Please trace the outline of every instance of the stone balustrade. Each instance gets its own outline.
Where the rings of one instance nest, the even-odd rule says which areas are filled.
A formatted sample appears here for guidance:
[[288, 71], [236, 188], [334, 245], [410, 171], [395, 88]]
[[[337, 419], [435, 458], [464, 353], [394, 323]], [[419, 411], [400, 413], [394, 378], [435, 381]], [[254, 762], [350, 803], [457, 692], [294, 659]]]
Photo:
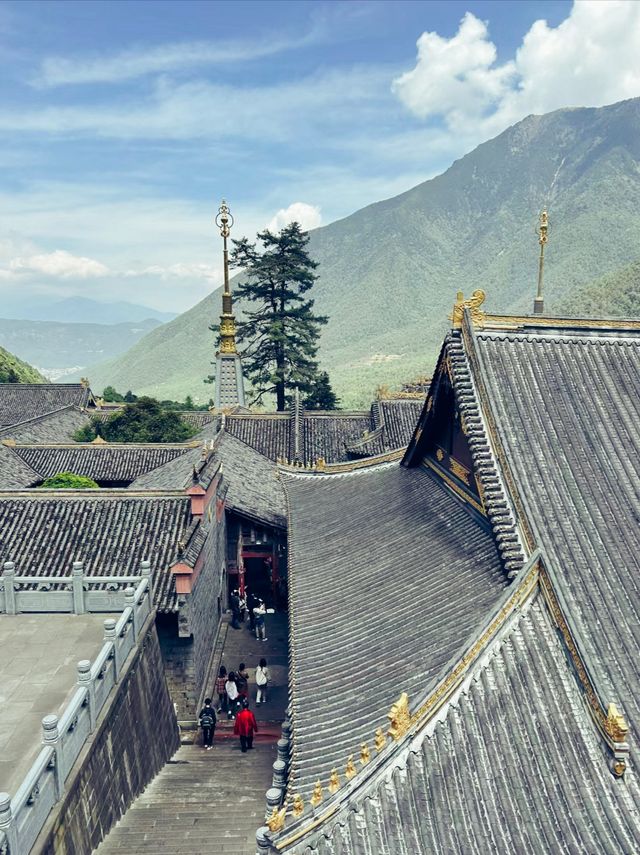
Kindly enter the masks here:
[[[118, 680], [128, 656], [134, 648], [152, 610], [149, 564], [143, 561], [140, 577], [113, 577], [118, 583], [127, 582], [127, 587], [119, 593], [120, 609], [106, 609], [97, 594], [103, 594], [111, 603], [116, 591], [87, 592], [83, 583], [81, 596], [69, 590], [67, 600], [56, 598], [54, 605], [66, 604], [67, 608], [42, 608], [47, 596], [55, 596], [59, 591], [32, 590], [31, 585], [43, 583], [43, 577], [16, 577], [3, 566], [4, 597], [0, 602], [10, 615], [20, 611], [64, 611], [78, 613], [78, 608], [88, 611], [122, 611], [118, 620], [111, 618], [104, 621], [104, 644], [94, 662], [82, 659], [77, 666], [77, 687], [59, 716], [49, 714], [42, 719], [42, 748], [14, 796], [0, 792], [0, 855], [28, 855], [54, 805], [64, 796], [67, 779], [87, 739], [94, 731], [101, 711]], [[111, 577], [92, 581], [84, 577], [83, 582], [109, 583]], [[74, 582], [83, 575], [74, 568]], [[54, 582], [65, 581], [55, 577]]]
[[125, 592], [127, 588], [138, 583], [143, 579], [152, 580], [149, 562], [144, 560], [140, 566], [140, 576], [90, 576], [85, 574], [82, 562], [74, 562], [71, 576], [27, 576], [16, 575], [14, 562], [6, 561], [0, 578], [0, 614], [13, 614], [34, 612], [47, 613], [72, 613], [76, 614], [114, 612], [121, 611], [125, 605]]

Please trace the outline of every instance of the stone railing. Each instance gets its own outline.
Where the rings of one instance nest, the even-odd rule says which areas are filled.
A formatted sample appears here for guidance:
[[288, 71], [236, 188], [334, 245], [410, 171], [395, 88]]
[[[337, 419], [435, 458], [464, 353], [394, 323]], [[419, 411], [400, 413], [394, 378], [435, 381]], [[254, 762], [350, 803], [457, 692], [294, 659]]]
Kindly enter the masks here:
[[[42, 719], [42, 748], [14, 796], [0, 792], [0, 855], [28, 855], [32, 848], [52, 808], [64, 795], [68, 777], [87, 739], [95, 729], [97, 720], [112, 690], [117, 685], [125, 662], [138, 641], [142, 630], [152, 610], [150, 579], [145, 571], [145, 576], [124, 578], [129, 584], [120, 596], [124, 601], [120, 618], [104, 620], [104, 644], [94, 662], [83, 660], [77, 664], [77, 686], [60, 716], [48, 715]], [[37, 595], [40, 599], [62, 593], [58, 591], [44, 591], [15, 590], [15, 604], [25, 611], [46, 611], [43, 607], [29, 608], [28, 594]], [[96, 596], [100, 593], [113, 598], [114, 592], [85, 592], [83, 596], [92, 607], [89, 611], [105, 611], [104, 602]], [[30, 586], [41, 583], [45, 577], [15, 577], [16, 584]], [[71, 607], [65, 610], [73, 612], [79, 601], [70, 591]], [[5, 598], [7, 593], [5, 564]], [[109, 583], [104, 577], [97, 581]], [[124, 577], [114, 577], [121, 583]], [[61, 607], [48, 611], [63, 611]], [[51, 581], [61, 582], [58, 576]], [[67, 602], [59, 598], [55, 602]], [[111, 605], [111, 611], [118, 611]]]
[[139, 576], [86, 576], [82, 562], [74, 562], [71, 576], [28, 576], [16, 575], [14, 562], [6, 561], [0, 579], [0, 614], [38, 613], [71, 613], [78, 614], [122, 611], [125, 603], [125, 590], [143, 579], [150, 580], [151, 573], [149, 561], [141, 561]]

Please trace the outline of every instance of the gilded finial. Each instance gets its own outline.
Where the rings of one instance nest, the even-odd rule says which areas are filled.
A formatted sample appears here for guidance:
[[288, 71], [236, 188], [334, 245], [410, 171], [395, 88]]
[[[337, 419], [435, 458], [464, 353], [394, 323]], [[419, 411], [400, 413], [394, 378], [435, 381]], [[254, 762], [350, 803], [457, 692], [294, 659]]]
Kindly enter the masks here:
[[370, 761], [371, 757], [371, 753], [369, 747], [367, 743], [363, 742], [361, 745], [360, 757], [360, 761], [362, 765], [366, 765]]
[[388, 733], [394, 740], [398, 740], [406, 733], [409, 728], [411, 719], [409, 711], [408, 696], [406, 692], [403, 692], [397, 702], [393, 704], [390, 711], [387, 716], [391, 723]]
[[301, 794], [296, 794], [293, 799], [292, 808], [292, 814], [295, 818], [299, 818], [303, 814], [304, 810], [304, 803]]
[[536, 230], [540, 247], [538, 278], [537, 294], [534, 300], [533, 310], [534, 314], [542, 314], [544, 310], [543, 287], [544, 257], [544, 252], [545, 246], [548, 240], [548, 231], [549, 225], [547, 212], [545, 208], [541, 214], [538, 228]]
[[318, 780], [314, 786], [310, 800], [313, 807], [317, 807], [321, 803], [323, 799], [323, 791], [322, 786], [320, 781]]
[[223, 241], [223, 260], [224, 286], [222, 298], [222, 311], [219, 330], [220, 338], [220, 353], [237, 353], [235, 338], [236, 329], [232, 306], [232, 300], [229, 282], [228, 240], [234, 221], [227, 204], [223, 199], [215, 219], [216, 224], [219, 228]]
[[449, 317], [453, 324], [453, 327], [457, 329], [461, 328], [465, 309], [469, 309], [473, 325], [482, 327], [486, 313], [480, 309], [486, 298], [486, 293], [481, 289], [476, 289], [469, 300], [464, 300], [464, 295], [462, 291], [458, 291], [452, 313]]
[[357, 774], [357, 770], [353, 760], [353, 755], [350, 755], [347, 762], [345, 770], [345, 775], [348, 780], [352, 778]]
[[613, 742], [625, 742], [628, 732], [628, 725], [622, 714], [618, 711], [617, 707], [614, 703], [610, 703], [607, 710], [607, 717], [605, 723], [605, 731]]
[[374, 740], [374, 744], [377, 752], [379, 752], [385, 747], [386, 741], [386, 736], [381, 728], [378, 728], [375, 732]]
[[275, 832], [281, 831], [284, 827], [285, 822], [286, 808], [282, 807], [279, 811], [276, 807], [274, 807], [271, 814], [266, 821], [266, 823], [270, 831]]
[[326, 467], [325, 457], [318, 457], [316, 461], [316, 470], [320, 472], [324, 471]]
[[331, 773], [328, 786], [329, 792], [333, 794], [338, 790], [340, 786], [340, 782], [338, 773], [336, 769], [334, 768]]

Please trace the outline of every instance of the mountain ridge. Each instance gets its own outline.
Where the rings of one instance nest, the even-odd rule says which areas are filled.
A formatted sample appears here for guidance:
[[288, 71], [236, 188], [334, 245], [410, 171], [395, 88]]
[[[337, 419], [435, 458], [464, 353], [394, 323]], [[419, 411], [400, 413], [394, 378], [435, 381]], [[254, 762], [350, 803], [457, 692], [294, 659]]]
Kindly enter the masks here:
[[[319, 278], [313, 293], [318, 311], [331, 317], [321, 339], [320, 358], [345, 406], [363, 405], [379, 383], [394, 383], [431, 370], [457, 290], [468, 294], [479, 286], [487, 292], [487, 309], [498, 312], [530, 312], [536, 285], [538, 247], [535, 229], [540, 209], [549, 207], [550, 231], [545, 260], [545, 306], [552, 313], [569, 293], [638, 260], [640, 250], [640, 99], [631, 99], [603, 108], [576, 108], [529, 116], [453, 163], [445, 172], [398, 195], [372, 204], [310, 233], [310, 254], [319, 264]], [[179, 399], [189, 392], [199, 401], [209, 399], [212, 388], [203, 384], [214, 357], [214, 336], [207, 329], [221, 311], [217, 291], [186, 312], [146, 336], [125, 355], [91, 370], [98, 383]]]

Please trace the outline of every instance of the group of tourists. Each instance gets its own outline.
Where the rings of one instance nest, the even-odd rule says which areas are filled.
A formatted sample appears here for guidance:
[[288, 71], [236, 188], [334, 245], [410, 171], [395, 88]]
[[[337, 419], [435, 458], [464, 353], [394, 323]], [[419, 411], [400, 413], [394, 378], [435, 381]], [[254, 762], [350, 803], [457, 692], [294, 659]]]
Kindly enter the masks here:
[[232, 614], [231, 627], [238, 630], [247, 618], [248, 627], [251, 632], [255, 632], [256, 639], [266, 642], [265, 616], [275, 611], [267, 608], [264, 601], [252, 593], [245, 590], [243, 595], [239, 590], [233, 590], [230, 596], [230, 603]]
[[[240, 737], [240, 745], [243, 753], [253, 747], [253, 734], [259, 730], [254, 715], [249, 706], [249, 674], [243, 661], [236, 671], [227, 672], [226, 666], [221, 664], [215, 686], [215, 691], [218, 696], [218, 708], [213, 707], [212, 698], [206, 698], [199, 717], [199, 722], [203, 732], [203, 744], [206, 750], [211, 750], [218, 716], [226, 712], [227, 719], [235, 720], [234, 734]], [[255, 670], [256, 694], [256, 705], [267, 703], [267, 691], [270, 675], [266, 659], [262, 657]]]

